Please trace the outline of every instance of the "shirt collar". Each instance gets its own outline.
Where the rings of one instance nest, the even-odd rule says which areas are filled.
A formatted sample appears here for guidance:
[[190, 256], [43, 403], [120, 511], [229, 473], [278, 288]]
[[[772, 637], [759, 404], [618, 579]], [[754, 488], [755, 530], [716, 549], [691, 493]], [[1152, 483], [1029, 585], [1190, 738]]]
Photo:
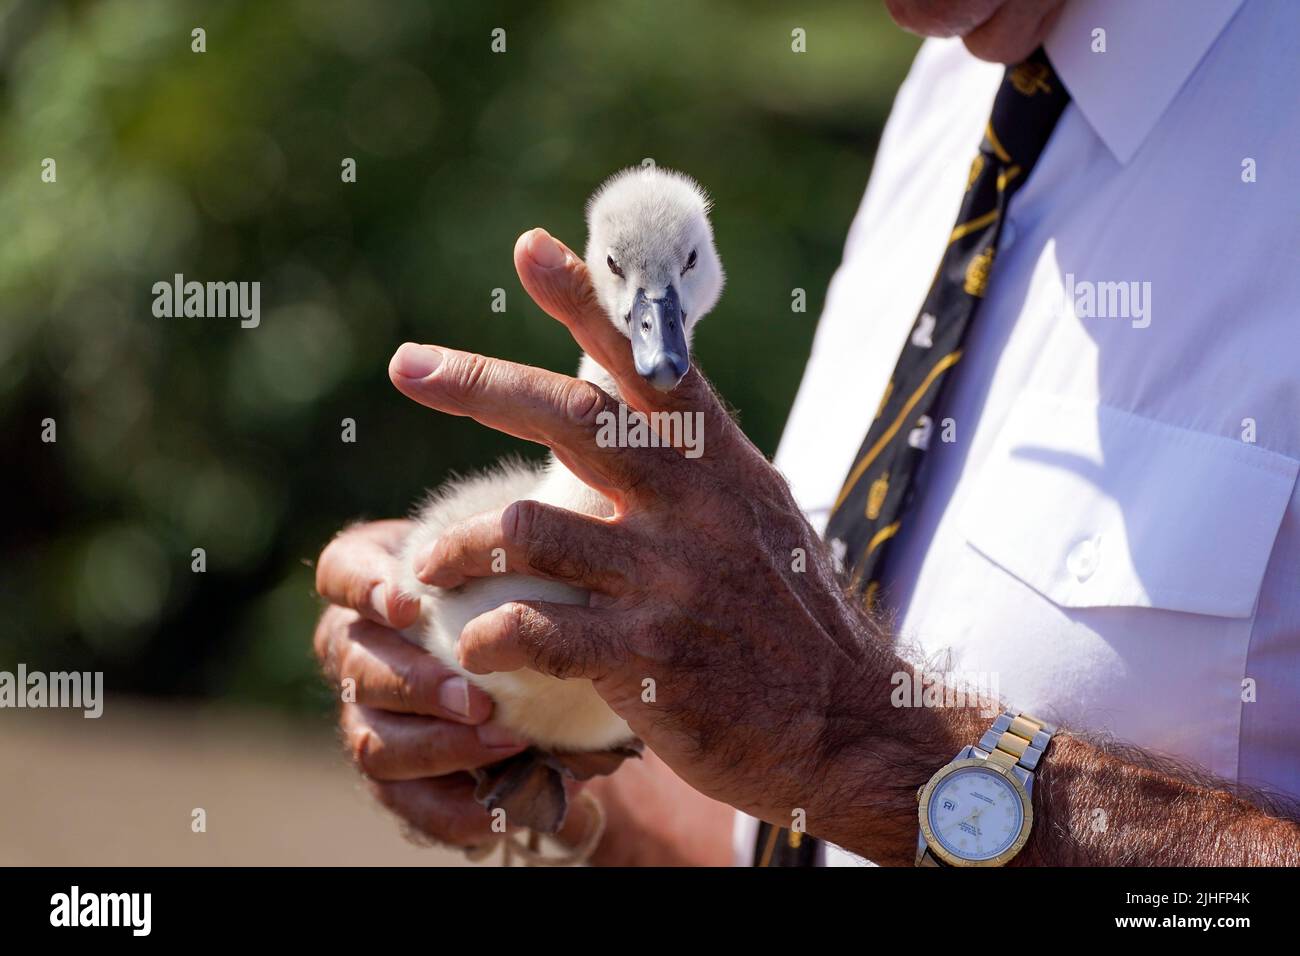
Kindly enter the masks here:
[[[1083, 116], [1121, 164], [1126, 164], [1135, 154], [1196, 67], [1239, 8], [1244, 0], [1199, 0], [1193, 4], [1183, 0], [1068, 0], [1044, 44], [1051, 62]], [[1105, 29], [1106, 52], [1092, 53], [1094, 29]]]

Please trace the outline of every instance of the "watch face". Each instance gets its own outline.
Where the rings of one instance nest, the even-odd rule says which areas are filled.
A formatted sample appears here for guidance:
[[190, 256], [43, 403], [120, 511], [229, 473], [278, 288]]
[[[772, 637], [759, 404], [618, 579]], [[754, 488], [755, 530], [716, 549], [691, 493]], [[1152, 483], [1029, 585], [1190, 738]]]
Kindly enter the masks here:
[[957, 770], [943, 778], [934, 789], [928, 803], [928, 823], [934, 838], [950, 853], [965, 860], [976, 861], [991, 860], [1008, 850], [1020, 834], [1024, 821], [1024, 809], [1018, 792], [1009, 780], [1000, 773], [978, 767]]

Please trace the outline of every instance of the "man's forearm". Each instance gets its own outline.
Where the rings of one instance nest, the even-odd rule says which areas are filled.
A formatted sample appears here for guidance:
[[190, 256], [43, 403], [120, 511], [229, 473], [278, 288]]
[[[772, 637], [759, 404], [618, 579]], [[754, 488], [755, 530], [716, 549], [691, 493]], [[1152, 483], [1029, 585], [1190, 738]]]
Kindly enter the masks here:
[[[1028, 844], [1013, 863], [1021, 865], [1300, 865], [1300, 829], [1294, 808], [1233, 786], [1194, 769], [1134, 748], [1063, 731], [1054, 739], [1039, 766], [1034, 793], [1034, 825]], [[976, 743], [991, 722], [989, 703], [967, 707], [895, 708], [889, 704], [886, 669], [878, 660], [863, 670], [870, 675], [855, 709], [844, 708], [828, 726], [827, 737], [841, 743], [826, 762], [826, 796], [808, 816], [808, 830], [883, 864], [910, 864], [914, 860], [917, 832], [917, 789], [968, 744]], [[896, 670], [911, 669], [896, 659]]]
[[1027, 865], [1144, 866], [1300, 866], [1300, 826], [1294, 817], [1294, 809], [1189, 768], [1129, 746], [1067, 734], [1053, 741], [1039, 770], [1034, 797], [1036, 822], [1030, 840], [1017, 862]]

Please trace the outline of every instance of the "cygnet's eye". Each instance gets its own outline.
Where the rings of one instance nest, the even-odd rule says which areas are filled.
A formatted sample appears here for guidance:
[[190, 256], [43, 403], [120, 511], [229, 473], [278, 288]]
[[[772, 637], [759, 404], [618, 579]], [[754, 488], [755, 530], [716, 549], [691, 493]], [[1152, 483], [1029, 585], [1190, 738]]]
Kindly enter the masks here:
[[697, 254], [696, 250], [692, 250], [688, 257], [687, 261], [680, 273], [683, 275], [695, 266], [697, 261]]
[[621, 278], [625, 277], [623, 271], [611, 256], [607, 256], [607, 263], [612, 273]]

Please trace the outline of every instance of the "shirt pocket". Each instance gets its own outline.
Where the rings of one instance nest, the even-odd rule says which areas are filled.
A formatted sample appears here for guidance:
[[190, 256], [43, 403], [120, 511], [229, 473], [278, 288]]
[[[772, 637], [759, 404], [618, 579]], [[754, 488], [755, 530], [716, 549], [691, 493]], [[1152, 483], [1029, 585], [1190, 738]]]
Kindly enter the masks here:
[[971, 548], [1062, 608], [1134, 607], [1158, 609], [1233, 619], [1252, 618], [1273, 544], [1292, 494], [1300, 462], [1249, 443], [1163, 424], [1111, 407], [1027, 392], [1016, 402], [961, 510], [962, 529]]

